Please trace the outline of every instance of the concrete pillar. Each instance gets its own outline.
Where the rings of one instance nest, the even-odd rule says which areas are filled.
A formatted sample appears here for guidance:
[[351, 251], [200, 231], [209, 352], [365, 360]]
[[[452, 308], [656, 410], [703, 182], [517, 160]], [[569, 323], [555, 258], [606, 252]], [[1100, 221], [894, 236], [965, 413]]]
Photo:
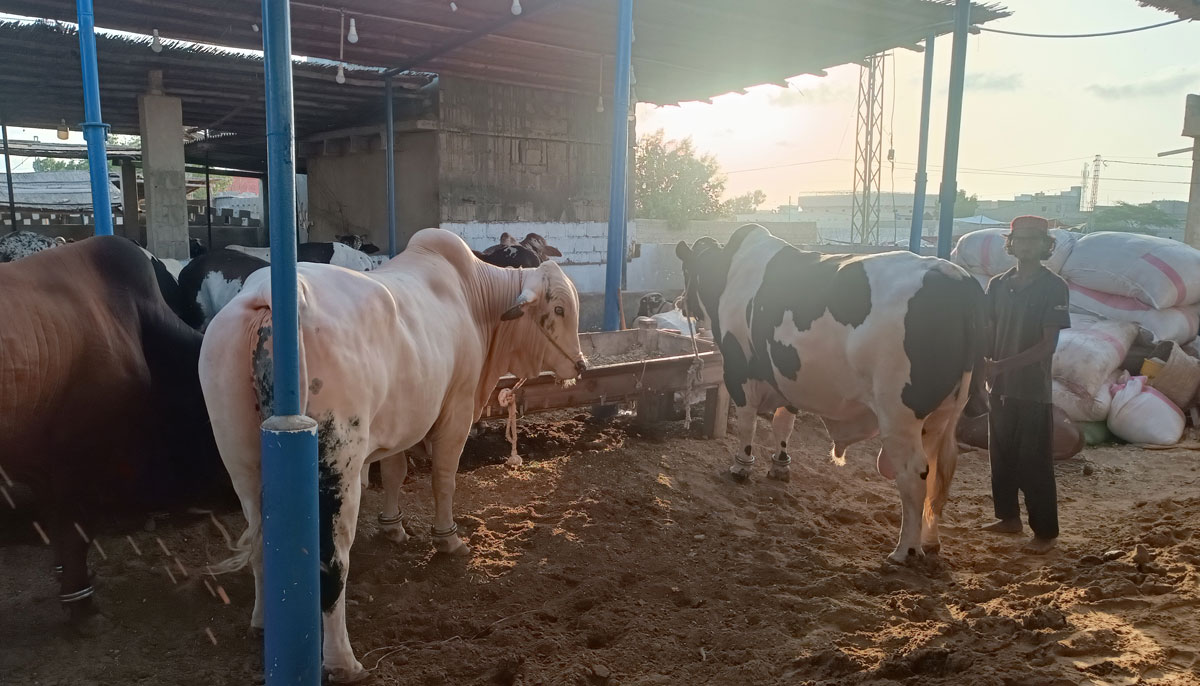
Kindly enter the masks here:
[[120, 161], [122, 199], [122, 227], [119, 234], [144, 244], [145, 238], [141, 231], [138, 201], [137, 178], [137, 171], [132, 160], [127, 158]]
[[147, 248], [159, 258], [187, 259], [189, 255], [186, 198], [186, 179], [184, 157], [181, 102], [179, 98], [163, 95], [161, 70], [152, 70], [148, 93], [138, 97], [146, 210]]
[[1200, 248], [1200, 94], [1189, 94], [1186, 99], [1185, 116], [1183, 135], [1193, 138], [1191, 180], [1185, 232], [1185, 242], [1193, 247]]

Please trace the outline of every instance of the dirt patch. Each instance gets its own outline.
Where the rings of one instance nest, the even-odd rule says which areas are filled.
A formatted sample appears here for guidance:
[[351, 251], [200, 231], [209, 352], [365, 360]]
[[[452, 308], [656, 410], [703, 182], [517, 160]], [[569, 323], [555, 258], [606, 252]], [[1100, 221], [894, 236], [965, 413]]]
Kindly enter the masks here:
[[[527, 464], [515, 472], [502, 467], [509, 448], [496, 424], [470, 443], [458, 481], [456, 519], [475, 551], [468, 561], [435, 557], [428, 534], [432, 509], [428, 474], [419, 464], [404, 492], [412, 541], [398, 548], [377, 534], [378, 490], [368, 491], [350, 566], [348, 625], [356, 653], [381, 684], [822, 684], [966, 684], [988, 686], [1039, 684], [1198, 684], [1200, 550], [1196, 452], [1096, 448], [1057, 465], [1063, 536], [1058, 550], [1043, 558], [1023, 555], [1020, 537], [986, 535], [975, 528], [991, 514], [986, 453], [964, 454], [947, 509], [942, 554], [907, 568], [884, 563], [898, 533], [899, 505], [894, 486], [874, 472], [875, 442], [851, 448], [845, 468], [830, 464], [828, 442], [819, 423], [802, 417], [792, 443], [793, 475], [789, 485], [766, 480], [764, 459], [748, 485], [735, 485], [725, 475], [736, 440], [704, 441], [685, 436], [680, 423], [660, 425], [652, 436], [623, 419], [607, 424], [569, 413], [523, 419], [521, 449]], [[100, 602], [113, 627], [99, 638], [70, 638], [63, 630], [48, 550], [21, 516], [8, 512], [0, 520], [0, 680], [7, 684], [251, 684], [261, 680], [260, 642], [245, 636], [254, 592], [249, 573], [221, 578], [228, 606], [194, 577], [171, 579], [156, 537], [189, 568], [223, 557], [224, 542], [207, 516], [172, 517], [131, 535], [140, 557], [123, 535], [100, 536], [109, 559], [93, 554]], [[220, 520], [235, 534], [243, 527], [238, 513], [223, 513]]]

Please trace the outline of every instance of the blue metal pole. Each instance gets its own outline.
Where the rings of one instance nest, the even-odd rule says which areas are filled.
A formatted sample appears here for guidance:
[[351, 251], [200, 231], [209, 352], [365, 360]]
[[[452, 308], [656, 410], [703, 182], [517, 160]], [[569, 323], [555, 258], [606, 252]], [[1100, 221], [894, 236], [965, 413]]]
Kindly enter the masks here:
[[970, 24], [970, 0], [956, 0], [956, 7], [945, 143], [940, 194], [940, 209], [937, 256], [947, 259], [951, 253], [955, 201], [957, 194], [957, 171], [964, 86], [968, 32]]
[[386, 183], [388, 238], [389, 257], [395, 257], [397, 253], [397, 233], [396, 216], [394, 147], [395, 139], [393, 105], [394, 96], [393, 89], [393, 78], [390, 74], [385, 79], [385, 131]]
[[81, 68], [84, 96], [85, 119], [82, 126], [88, 149], [89, 171], [94, 213], [94, 235], [113, 235], [113, 224], [112, 207], [109, 192], [108, 164], [105, 144], [108, 126], [102, 122], [99, 87], [93, 6], [92, 0], [76, 0], [81, 58]]
[[910, 251], [920, 254], [927, 185], [927, 165], [932, 82], [934, 59], [934, 48], [936, 35], [932, 31], [925, 40], [924, 70], [922, 94], [917, 168], [915, 180], [914, 204], [910, 235]]
[[632, 47], [633, 0], [620, 0], [617, 29], [617, 42], [615, 55], [612, 140], [610, 178], [610, 189], [604, 320], [604, 329], [610, 331], [619, 330], [622, 324], [620, 314], [620, 286], [625, 257], [625, 238], [627, 227], [626, 204], [628, 135], [628, 115], [630, 95], [630, 71]]
[[319, 603], [319, 561], [316, 422], [301, 415], [298, 341], [297, 246], [293, 96], [289, 5], [288, 0], [262, 0], [266, 119], [269, 186], [274, 401], [273, 414], [262, 426], [262, 449], [265, 624], [264, 670], [268, 686], [294, 685], [317, 686], [321, 683], [321, 613]]

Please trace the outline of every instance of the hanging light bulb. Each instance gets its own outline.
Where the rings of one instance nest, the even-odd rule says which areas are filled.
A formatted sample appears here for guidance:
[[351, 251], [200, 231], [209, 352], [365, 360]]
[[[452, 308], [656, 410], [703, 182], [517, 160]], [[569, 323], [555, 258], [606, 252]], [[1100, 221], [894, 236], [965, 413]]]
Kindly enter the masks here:
[[604, 103], [603, 96], [598, 96], [596, 111], [598, 113], [604, 113]]
[[337, 70], [335, 81], [339, 84], [343, 84], [347, 81], [344, 72], [343, 65], [339, 64]]
[[67, 140], [69, 136], [69, 130], [64, 118], [60, 120], [60, 125], [57, 130], [57, 137], [62, 140]]
[[359, 38], [358, 34], [356, 30], [356, 20], [352, 17], [350, 20], [350, 26], [349, 31], [347, 35], [347, 40], [353, 44], [358, 42]]
[[522, 12], [522, 8], [519, 0], [513, 0], [511, 8], [511, 13], [514, 15], [520, 15]]
[[152, 34], [153, 36], [151, 46], [152, 51], [156, 53], [161, 53], [163, 48], [159, 35], [159, 32], [157, 28], [154, 28]]
[[256, 23], [252, 23], [251, 28], [252, 26], [252, 30], [256, 33], [260, 33], [260, 28], [258, 24]]
[[457, 6], [456, 2], [450, 2], [449, 6], [452, 12], [457, 12], [458, 7]]

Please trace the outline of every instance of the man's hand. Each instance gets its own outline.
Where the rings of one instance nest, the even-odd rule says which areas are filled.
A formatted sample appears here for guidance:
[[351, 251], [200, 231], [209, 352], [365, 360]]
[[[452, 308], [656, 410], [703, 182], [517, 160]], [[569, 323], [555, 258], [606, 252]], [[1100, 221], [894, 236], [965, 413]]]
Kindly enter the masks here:
[[985, 379], [990, 383], [995, 381], [1002, 371], [1000, 363], [990, 358], [984, 358], [983, 371]]

